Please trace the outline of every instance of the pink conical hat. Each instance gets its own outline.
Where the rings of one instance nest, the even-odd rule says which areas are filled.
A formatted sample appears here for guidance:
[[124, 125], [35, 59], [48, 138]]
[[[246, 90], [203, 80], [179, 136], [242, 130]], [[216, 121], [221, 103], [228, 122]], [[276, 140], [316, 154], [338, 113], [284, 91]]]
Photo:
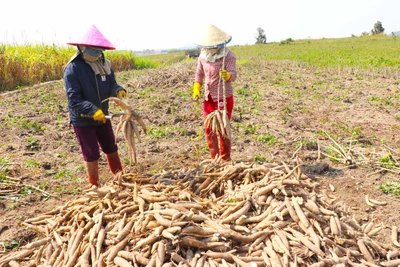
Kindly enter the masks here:
[[115, 50], [115, 48], [103, 35], [93, 24], [92, 27], [81, 37], [79, 41], [73, 42], [69, 42], [66, 44], [73, 45], [92, 46], [101, 47], [105, 49], [114, 50]]

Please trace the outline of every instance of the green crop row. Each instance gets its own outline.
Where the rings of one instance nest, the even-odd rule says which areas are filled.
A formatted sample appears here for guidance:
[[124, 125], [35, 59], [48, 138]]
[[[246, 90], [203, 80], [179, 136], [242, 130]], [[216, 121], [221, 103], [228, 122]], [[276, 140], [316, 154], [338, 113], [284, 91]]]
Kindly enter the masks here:
[[232, 47], [232, 51], [241, 59], [257, 57], [268, 60], [291, 60], [317, 67], [355, 67], [363, 69], [378, 68], [391, 68], [400, 69], [400, 38], [395, 36], [376, 35], [372, 36], [354, 37], [347, 38], [298, 40], [287, 42], [272, 43], [252, 45], [238, 46]]

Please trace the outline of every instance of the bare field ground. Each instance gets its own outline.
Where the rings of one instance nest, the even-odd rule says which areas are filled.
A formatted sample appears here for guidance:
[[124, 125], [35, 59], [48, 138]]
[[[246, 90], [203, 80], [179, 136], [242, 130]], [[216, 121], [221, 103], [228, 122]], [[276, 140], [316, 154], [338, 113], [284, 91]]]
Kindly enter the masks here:
[[[360, 72], [319, 70], [288, 62], [254, 60], [238, 62], [238, 78], [235, 84], [235, 104], [232, 122], [234, 127], [232, 157], [233, 163], [253, 161], [290, 164], [297, 157], [302, 161], [303, 172], [318, 184], [317, 190], [336, 198], [338, 202], [349, 207], [355, 219], [361, 222], [373, 221], [377, 225], [383, 224], [388, 227], [382, 230], [378, 238], [384, 241], [390, 241], [390, 226], [399, 225], [400, 217], [400, 199], [382, 192], [380, 187], [388, 182], [400, 182], [398, 164], [399, 130], [400, 124], [397, 118], [400, 97], [398, 80], [369, 72]], [[37, 216], [81, 195], [88, 186], [79, 147], [69, 124], [67, 105], [62, 81], [56, 81], [0, 95], [0, 212], [0, 256], [35, 239], [38, 235], [22, 225], [23, 220]], [[117, 78], [128, 91], [127, 103], [143, 117], [150, 131], [137, 146], [138, 164], [129, 165], [126, 144], [122, 136], [118, 135], [119, 152], [124, 163], [125, 172], [141, 174], [153, 174], [169, 170], [194, 168], [203, 160], [209, 158], [202, 127], [202, 108], [191, 100], [191, 87], [194, 75], [195, 61], [152, 70], [117, 73]], [[101, 180], [105, 183], [113, 179], [103, 155], [100, 161]], [[365, 196], [384, 202], [388, 205], [371, 207], [365, 202]], [[112, 104], [112, 111], [119, 112], [118, 107]], [[119, 120], [113, 119], [114, 127]], [[344, 156], [337, 152], [344, 150]]]

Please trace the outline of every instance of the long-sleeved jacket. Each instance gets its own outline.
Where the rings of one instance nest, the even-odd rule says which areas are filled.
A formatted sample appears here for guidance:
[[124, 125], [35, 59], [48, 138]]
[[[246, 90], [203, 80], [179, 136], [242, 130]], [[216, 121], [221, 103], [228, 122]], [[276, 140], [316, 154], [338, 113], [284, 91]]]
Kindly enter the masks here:
[[69, 107], [70, 120], [74, 126], [85, 126], [98, 125], [102, 123], [89, 118], [82, 117], [81, 114], [88, 116], [92, 116], [100, 107], [106, 116], [109, 108], [108, 101], [102, 102], [105, 99], [109, 97], [115, 97], [120, 89], [124, 89], [115, 81], [115, 76], [113, 71], [108, 75], [103, 76], [95, 74], [90, 65], [85, 62], [81, 56], [78, 56], [70, 62], [69, 62], [64, 71], [64, 84], [68, 100], [68, 109]]

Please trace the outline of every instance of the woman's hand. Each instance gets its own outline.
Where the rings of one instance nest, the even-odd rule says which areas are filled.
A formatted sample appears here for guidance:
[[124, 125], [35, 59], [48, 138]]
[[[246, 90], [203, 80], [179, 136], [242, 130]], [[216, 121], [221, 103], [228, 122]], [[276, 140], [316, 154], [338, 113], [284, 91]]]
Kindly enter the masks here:
[[220, 77], [224, 80], [227, 81], [229, 80], [231, 76], [230, 72], [229, 72], [226, 70], [221, 69], [219, 72]]
[[195, 82], [193, 86], [193, 96], [192, 94], [193, 100], [197, 100], [200, 99], [201, 95], [200, 90], [201, 90], [201, 86], [203, 85], [199, 84], [201, 83]]
[[106, 119], [105, 115], [101, 109], [99, 109], [94, 113], [93, 118], [96, 121], [103, 121], [101, 122], [106, 123]]
[[120, 99], [125, 98], [127, 94], [125, 90], [119, 90], [117, 93], [117, 97]]

